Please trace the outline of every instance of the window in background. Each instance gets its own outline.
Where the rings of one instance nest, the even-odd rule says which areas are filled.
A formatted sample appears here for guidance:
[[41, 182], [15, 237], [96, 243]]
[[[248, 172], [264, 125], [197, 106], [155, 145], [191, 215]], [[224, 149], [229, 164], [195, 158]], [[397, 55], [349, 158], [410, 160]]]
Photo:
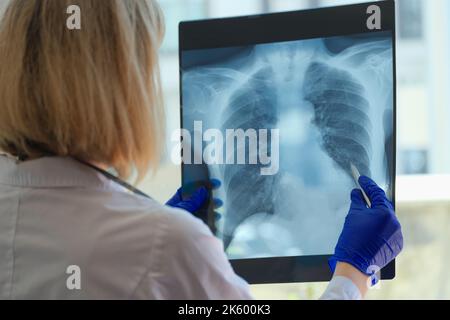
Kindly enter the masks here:
[[266, 2], [262, 0], [254, 0], [236, 1], [236, 2], [228, 0], [208, 0], [208, 10], [209, 17], [214, 18], [226, 17], [240, 15], [238, 16], [246, 15], [263, 13]]
[[423, 0], [398, 0], [397, 5], [398, 30], [397, 45], [398, 100], [398, 174], [426, 174], [430, 172], [430, 140], [429, 115], [429, 105], [427, 101], [428, 89], [427, 85], [429, 68], [427, 57], [427, 43], [424, 22], [426, 17]]
[[401, 39], [421, 39], [423, 36], [423, 22], [424, 18], [422, 0], [407, 0], [407, 2], [403, 0], [398, 1], [398, 14], [401, 20], [399, 26], [398, 34]]
[[319, 4], [318, 5], [319, 0], [287, 0], [283, 1], [275, 0], [268, 0], [267, 2], [266, 11], [269, 12], [290, 11], [298, 10], [317, 7]]
[[200, 19], [206, 16], [207, 12], [207, 0], [164, 0], [159, 2], [165, 14], [166, 24], [166, 35], [162, 50], [163, 53], [177, 53], [178, 47], [178, 23], [182, 20], [191, 20]]

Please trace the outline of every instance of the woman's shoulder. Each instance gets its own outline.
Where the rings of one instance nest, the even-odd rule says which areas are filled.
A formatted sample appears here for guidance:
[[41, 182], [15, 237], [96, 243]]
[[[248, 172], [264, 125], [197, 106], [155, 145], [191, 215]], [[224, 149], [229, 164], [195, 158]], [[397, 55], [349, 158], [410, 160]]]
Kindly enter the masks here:
[[[248, 289], [247, 284], [234, 273], [224, 252], [222, 242], [216, 238], [205, 223], [188, 212], [183, 210], [169, 207], [150, 199], [133, 196], [124, 202], [126, 209], [121, 215], [121, 241], [114, 241], [121, 249], [108, 245], [113, 252], [114, 256], [129, 257], [122, 262], [145, 268], [140, 281], [134, 290], [133, 297], [137, 298], [180, 299], [192, 298], [205, 299], [216, 299], [223, 298], [246, 299], [251, 298]], [[118, 254], [118, 250], [122, 250], [124, 254]], [[115, 234], [109, 230], [108, 234]]]
[[[177, 258], [175, 252], [185, 251], [192, 251], [198, 244], [198, 239], [214, 237], [208, 227], [202, 221], [186, 211], [169, 207], [154, 200], [128, 194], [116, 194], [113, 198], [102, 203], [100, 208], [95, 210], [97, 214], [90, 221], [97, 225], [96, 238], [103, 243], [98, 243], [98, 247], [113, 248], [114, 251], [134, 252], [133, 259], [142, 260], [152, 259], [146, 263], [165, 260], [165, 256], [170, 255], [172, 260]], [[117, 243], [121, 244], [117, 248]]]
[[152, 233], [157, 233], [166, 237], [174, 241], [178, 240], [182, 241], [190, 237], [196, 237], [203, 234], [208, 236], [212, 235], [209, 229], [202, 221], [186, 211], [177, 208], [173, 208], [162, 204], [155, 200], [142, 197], [137, 195], [129, 194], [122, 194], [121, 196], [117, 196], [105, 205], [109, 215], [113, 215], [116, 211], [120, 212], [119, 217], [125, 221], [128, 220], [135, 222], [138, 226], [145, 226], [145, 232]]

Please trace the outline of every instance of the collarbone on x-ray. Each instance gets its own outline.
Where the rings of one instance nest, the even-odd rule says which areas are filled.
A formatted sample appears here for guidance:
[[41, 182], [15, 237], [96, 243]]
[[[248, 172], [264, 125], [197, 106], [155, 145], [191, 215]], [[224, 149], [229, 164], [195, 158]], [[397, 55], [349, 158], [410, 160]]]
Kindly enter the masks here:
[[224, 130], [232, 128], [251, 129], [280, 129], [280, 170], [275, 176], [260, 176], [260, 165], [216, 165], [208, 167], [210, 177], [222, 180], [224, 186], [214, 195], [224, 200], [223, 217], [217, 224], [217, 236], [223, 239], [229, 258], [243, 258], [331, 254], [341, 229], [350, 204], [350, 191], [356, 187], [350, 171], [350, 165], [354, 164], [362, 174], [372, 177], [388, 191], [391, 186], [393, 152], [392, 148], [393, 82], [392, 39], [390, 33], [375, 37], [341, 37], [266, 44], [237, 48], [228, 55], [219, 49], [201, 50], [194, 52], [198, 59], [208, 56], [210, 62], [192, 66], [183, 73], [183, 115], [185, 125], [200, 119], [206, 127]]

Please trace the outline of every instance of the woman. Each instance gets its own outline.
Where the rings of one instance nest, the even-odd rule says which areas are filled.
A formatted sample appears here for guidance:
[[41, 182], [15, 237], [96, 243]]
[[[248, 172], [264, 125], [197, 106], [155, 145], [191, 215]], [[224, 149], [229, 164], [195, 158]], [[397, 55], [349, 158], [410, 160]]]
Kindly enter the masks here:
[[[139, 180], [157, 165], [163, 142], [164, 123], [157, 53], [163, 37], [163, 17], [155, 1], [129, 0], [12, 0], [2, 21], [0, 32], [0, 149], [5, 155], [0, 158], [0, 298], [9, 299], [250, 299], [249, 286], [233, 272], [220, 243], [203, 223], [182, 209], [194, 211], [207, 199], [206, 190], [200, 189], [193, 198], [185, 200], [176, 195], [166, 206], [137, 194], [133, 194], [102, 171], [113, 167], [121, 179], [128, 179], [134, 170]], [[361, 182], [374, 204], [371, 210], [366, 207], [360, 192], [355, 190], [352, 195], [353, 204], [330, 265], [335, 276], [323, 298], [329, 299], [359, 299], [367, 292], [368, 268], [373, 265], [383, 267], [400, 252], [402, 245], [401, 228], [383, 191], [365, 177]], [[81, 6], [82, 30], [66, 29], [66, 8], [74, 4]]]

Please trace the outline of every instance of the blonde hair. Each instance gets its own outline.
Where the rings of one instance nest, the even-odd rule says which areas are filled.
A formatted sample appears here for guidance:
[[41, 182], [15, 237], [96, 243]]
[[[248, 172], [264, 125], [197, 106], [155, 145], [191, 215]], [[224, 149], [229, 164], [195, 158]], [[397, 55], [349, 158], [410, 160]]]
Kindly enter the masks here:
[[[4, 15], [0, 28], [0, 149], [12, 155], [27, 158], [37, 158], [49, 155], [73, 157], [81, 160], [107, 164], [116, 169], [120, 177], [128, 178], [135, 167], [140, 179], [152, 168], [158, 165], [164, 141], [165, 125], [158, 59], [158, 52], [164, 33], [164, 25], [161, 11], [155, 0], [12, 0]], [[81, 30], [69, 30], [65, 23], [69, 16], [66, 11], [69, 5], [78, 5], [81, 10]]]

